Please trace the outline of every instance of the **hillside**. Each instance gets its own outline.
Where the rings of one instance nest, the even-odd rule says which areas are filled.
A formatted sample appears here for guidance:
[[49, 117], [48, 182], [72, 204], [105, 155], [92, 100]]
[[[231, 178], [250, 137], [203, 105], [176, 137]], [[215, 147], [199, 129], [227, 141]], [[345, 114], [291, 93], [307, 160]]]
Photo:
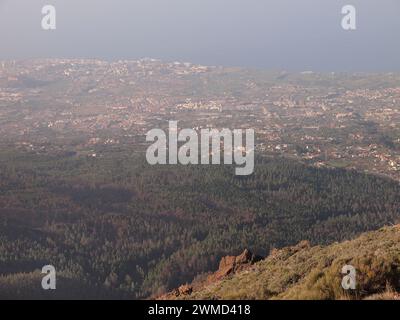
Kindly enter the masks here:
[[[170, 294], [162, 297], [162, 299], [400, 299], [400, 225], [390, 227], [386, 227], [374, 232], [366, 233], [353, 240], [324, 246], [312, 246], [307, 242], [302, 242], [295, 246], [272, 251], [268, 257], [254, 264], [250, 260], [244, 261], [242, 256], [237, 257], [236, 266], [241, 265], [241, 270], [237, 271], [231, 269], [223, 278], [219, 278], [226, 269], [226, 258], [221, 261], [220, 268], [217, 272], [192, 285], [183, 286]], [[357, 285], [355, 290], [346, 291], [341, 287], [342, 277], [341, 270], [344, 265], [353, 265], [357, 271], [356, 279]]]
[[[193, 281], [196, 275], [216, 269], [221, 258], [229, 254], [238, 254], [246, 247], [264, 256], [272, 249], [293, 245], [305, 239], [317, 246], [354, 238], [363, 232], [377, 229], [385, 225], [398, 222], [400, 218], [400, 185], [395, 181], [350, 170], [316, 168], [285, 159], [261, 158], [257, 160], [255, 174], [248, 177], [235, 177], [233, 168], [228, 166], [214, 166], [180, 167], [166, 166], [152, 167], [145, 163], [140, 155], [135, 155], [131, 148], [105, 148], [102, 157], [39, 155], [6, 149], [1, 151], [0, 164], [0, 279], [6, 286], [50, 264], [55, 266], [59, 274], [89, 287], [102, 288], [113, 297], [144, 298], [169, 291], [180, 284]], [[70, 286], [60, 279], [58, 292]], [[66, 290], [64, 297], [76, 297]]]

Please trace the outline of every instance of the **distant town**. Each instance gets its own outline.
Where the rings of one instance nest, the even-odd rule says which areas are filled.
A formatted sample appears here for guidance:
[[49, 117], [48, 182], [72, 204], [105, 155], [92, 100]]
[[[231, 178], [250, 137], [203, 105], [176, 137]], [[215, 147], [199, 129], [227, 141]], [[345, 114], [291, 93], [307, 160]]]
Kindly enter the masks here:
[[299, 73], [277, 72], [195, 65], [190, 63], [172, 62], [168, 63], [153, 59], [111, 62], [96, 60], [76, 60], [48, 59], [46, 60], [12, 61], [0, 62], [0, 144], [3, 149], [15, 148], [37, 154], [54, 154], [77, 157], [102, 157], [104, 151], [132, 146], [135, 151], [142, 152], [145, 144], [144, 136], [147, 131], [156, 127], [166, 127], [169, 119], [179, 121], [179, 126], [186, 128], [253, 128], [256, 133], [256, 155], [285, 157], [297, 160], [313, 166], [352, 169], [384, 176], [400, 181], [400, 75], [392, 73], [378, 74], [315, 73], [309, 70]]

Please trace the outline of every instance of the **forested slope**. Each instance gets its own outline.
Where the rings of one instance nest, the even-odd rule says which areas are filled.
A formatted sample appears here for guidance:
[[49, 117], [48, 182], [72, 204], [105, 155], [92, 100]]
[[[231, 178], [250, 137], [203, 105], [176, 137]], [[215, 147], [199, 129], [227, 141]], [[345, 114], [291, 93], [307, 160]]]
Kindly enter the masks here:
[[[110, 297], [139, 298], [164, 292], [182, 283], [189, 282], [198, 274], [216, 269], [221, 256], [238, 254], [246, 247], [265, 256], [272, 249], [295, 244], [302, 240], [310, 240], [312, 244], [326, 244], [356, 237], [360, 233], [400, 220], [400, 185], [390, 180], [352, 171], [311, 168], [285, 159], [258, 159], [253, 176], [239, 177], [234, 175], [234, 168], [221, 166], [199, 166], [193, 167], [171, 166], [151, 167], [130, 150], [114, 151], [99, 158], [54, 156], [19, 153], [10, 150], [2, 152], [0, 159], [0, 270], [2, 287], [11, 285], [20, 279], [40, 269], [46, 264], [52, 264], [69, 283], [64, 286], [60, 278], [57, 291], [68, 298], [73, 282], [91, 288], [103, 288]], [[31, 281], [32, 285], [40, 286], [40, 282]]]

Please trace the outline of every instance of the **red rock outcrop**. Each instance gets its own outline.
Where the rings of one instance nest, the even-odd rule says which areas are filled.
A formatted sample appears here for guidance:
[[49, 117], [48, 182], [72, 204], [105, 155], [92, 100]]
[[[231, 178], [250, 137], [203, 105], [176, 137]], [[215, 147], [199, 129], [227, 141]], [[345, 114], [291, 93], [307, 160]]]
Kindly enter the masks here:
[[255, 263], [263, 259], [263, 257], [255, 255], [250, 251], [246, 249], [240, 255], [236, 256], [227, 256], [222, 258], [220, 262], [218, 270], [214, 273], [208, 276], [206, 280], [188, 285], [188, 284], [180, 286], [179, 288], [172, 290], [172, 291], [155, 299], [162, 300], [167, 300], [176, 298], [184, 296], [190, 296], [194, 291], [198, 290], [203, 287], [210, 284], [223, 279], [238, 272], [244, 271], [249, 268]]
[[262, 257], [254, 255], [252, 252], [246, 249], [243, 253], [238, 256], [227, 256], [222, 258], [220, 262], [218, 271], [208, 277], [208, 282], [212, 282], [220, 280], [230, 275], [244, 270], [262, 259]]

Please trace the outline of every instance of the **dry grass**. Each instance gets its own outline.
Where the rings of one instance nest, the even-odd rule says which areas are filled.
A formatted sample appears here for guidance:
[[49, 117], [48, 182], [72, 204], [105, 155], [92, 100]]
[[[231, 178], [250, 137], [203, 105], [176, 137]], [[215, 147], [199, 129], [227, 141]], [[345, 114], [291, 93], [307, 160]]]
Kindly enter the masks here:
[[[188, 299], [288, 299], [292, 300], [303, 299], [398, 299], [400, 286], [400, 226], [393, 226], [364, 234], [355, 240], [338, 243], [323, 247], [310, 247], [302, 243], [297, 246], [276, 250], [264, 260], [256, 264], [253, 271], [241, 273], [195, 292]], [[345, 291], [341, 285], [342, 277], [341, 270], [344, 265], [353, 265], [357, 271], [357, 285], [356, 290]]]

